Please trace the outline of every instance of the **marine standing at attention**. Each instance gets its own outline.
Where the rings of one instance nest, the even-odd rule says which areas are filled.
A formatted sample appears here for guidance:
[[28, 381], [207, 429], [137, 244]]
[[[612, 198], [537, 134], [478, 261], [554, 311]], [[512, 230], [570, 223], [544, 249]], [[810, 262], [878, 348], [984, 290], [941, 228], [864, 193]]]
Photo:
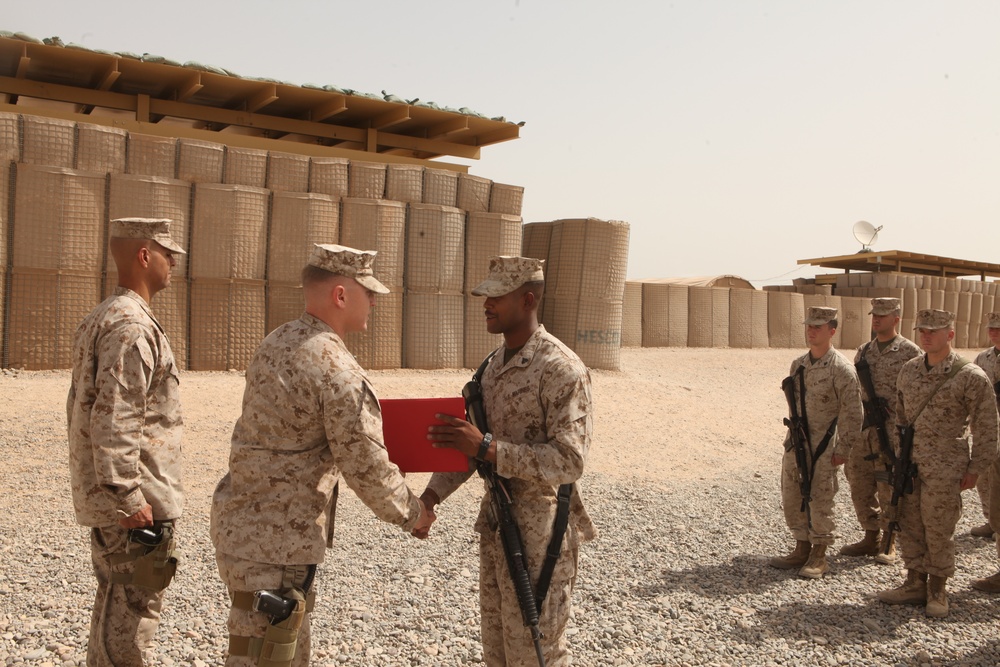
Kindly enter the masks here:
[[900, 299], [885, 297], [871, 299], [872, 330], [875, 338], [858, 348], [854, 361], [856, 366], [863, 361], [868, 367], [868, 371], [876, 396], [868, 396], [862, 388], [865, 418], [860, 443], [852, 449], [845, 470], [856, 515], [865, 534], [863, 540], [843, 547], [839, 553], [846, 556], [875, 556], [875, 561], [890, 565], [896, 561], [895, 541], [889, 542], [889, 553], [880, 553], [880, 531], [887, 528], [888, 521], [885, 510], [889, 505], [893, 493], [886, 474], [892, 459], [882, 451], [876, 427], [876, 411], [880, 411], [891, 453], [898, 449], [898, 435], [896, 427], [895, 400], [896, 379], [904, 363], [920, 354], [920, 348], [896, 331], [900, 321], [901, 306]]
[[788, 433], [785, 438], [781, 474], [781, 491], [784, 516], [797, 546], [787, 556], [771, 558], [769, 565], [781, 569], [797, 569], [800, 577], [819, 579], [829, 570], [825, 549], [835, 541], [834, 498], [838, 487], [836, 467], [846, 462], [860, 437], [863, 415], [859, 384], [854, 366], [831, 345], [837, 326], [837, 308], [809, 307], [804, 325], [809, 351], [792, 362], [789, 376], [783, 383], [789, 402], [795, 406], [798, 419], [790, 418]]
[[[878, 598], [888, 604], [926, 604], [925, 616], [944, 617], [950, 612], [945, 582], [955, 573], [955, 528], [962, 512], [961, 491], [973, 488], [978, 478], [993, 463], [998, 451], [998, 415], [995, 395], [984, 370], [960, 357], [950, 346], [954, 336], [954, 314], [945, 310], [926, 309], [917, 313], [916, 326], [920, 346], [925, 352], [904, 365], [897, 380], [897, 419], [901, 426], [912, 427], [912, 460], [917, 467], [911, 493], [901, 498], [899, 507], [900, 546], [907, 575], [901, 586], [878, 592]], [[971, 448], [968, 439], [970, 427], [973, 438]]]
[[152, 662], [152, 638], [159, 623], [164, 593], [175, 572], [174, 540], [175, 522], [182, 515], [181, 456], [182, 423], [179, 390], [179, 372], [167, 338], [149, 305], [155, 295], [170, 285], [174, 256], [185, 252], [170, 236], [168, 219], [123, 218], [110, 221], [110, 251], [118, 272], [118, 288], [85, 318], [74, 334], [72, 380], [67, 402], [70, 479], [77, 523], [91, 528], [91, 556], [98, 587], [93, 607], [87, 656], [88, 667], [141, 667]]

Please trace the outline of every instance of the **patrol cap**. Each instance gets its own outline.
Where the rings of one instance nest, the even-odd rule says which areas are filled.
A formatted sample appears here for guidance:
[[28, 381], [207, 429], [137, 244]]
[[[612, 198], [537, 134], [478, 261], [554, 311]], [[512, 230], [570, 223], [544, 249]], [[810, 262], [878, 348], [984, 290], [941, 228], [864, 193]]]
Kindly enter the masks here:
[[901, 303], [900, 299], [891, 297], [879, 297], [871, 299], [872, 310], [868, 314], [879, 316], [898, 314], [901, 310]]
[[129, 217], [131, 218], [120, 218], [111, 220], [110, 231], [110, 237], [115, 238], [144, 239], [152, 240], [175, 253], [186, 254], [185, 250], [171, 238], [169, 228], [171, 219]]
[[805, 325], [820, 325], [828, 323], [837, 318], [838, 312], [838, 308], [828, 307], [808, 307], [806, 314]]
[[918, 311], [916, 317], [914, 329], [922, 329], [935, 330], [949, 328], [954, 324], [955, 318], [955, 314], [949, 311], [936, 309], [925, 309]]
[[312, 252], [308, 261], [309, 265], [325, 270], [333, 274], [351, 277], [364, 287], [378, 294], [386, 294], [391, 291], [374, 277], [372, 265], [377, 254], [377, 251], [363, 251], [344, 246], [333, 244], [314, 244]]
[[990, 312], [985, 315], [986, 325], [987, 328], [1000, 328], [1000, 312]]
[[543, 260], [533, 258], [514, 256], [496, 256], [490, 258], [489, 273], [486, 279], [477, 286], [470, 293], [477, 296], [496, 297], [505, 295], [530, 282], [544, 281]]

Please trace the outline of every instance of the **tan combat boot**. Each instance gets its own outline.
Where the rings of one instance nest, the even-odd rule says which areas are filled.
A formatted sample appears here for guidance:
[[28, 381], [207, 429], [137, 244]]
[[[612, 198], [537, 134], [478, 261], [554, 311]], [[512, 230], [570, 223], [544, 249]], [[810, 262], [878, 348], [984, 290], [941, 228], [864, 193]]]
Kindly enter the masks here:
[[879, 551], [879, 545], [880, 543], [878, 530], [866, 530], [864, 538], [858, 542], [844, 546], [840, 551], [840, 555], [853, 557], [866, 556], [875, 556]]
[[937, 618], [942, 618], [947, 617], [949, 609], [946, 587], [947, 577], [940, 577], [932, 575], [928, 576], [927, 593], [927, 599], [925, 613], [926, 617]]
[[820, 579], [828, 570], [828, 565], [826, 557], [826, 545], [813, 544], [808, 560], [805, 564], [799, 571], [799, 576], [812, 579]]
[[971, 582], [971, 586], [975, 589], [989, 593], [1000, 593], [1000, 572], [981, 579], [976, 579]]
[[809, 541], [798, 540], [794, 549], [788, 556], [770, 558], [769, 566], [780, 569], [797, 569], [803, 566], [809, 558], [811, 545]]
[[994, 536], [994, 532], [989, 522], [985, 523], [985, 524], [975, 527], [970, 530], [970, 534], [975, 537], [990, 538]]
[[895, 564], [897, 560], [897, 556], [895, 544], [894, 540], [890, 543], [888, 553], [883, 552], [883, 550], [880, 546], [879, 552], [874, 557], [875, 561], [881, 564], [886, 564], [888, 565]]
[[925, 604], [927, 600], [927, 574], [912, 569], [908, 569], [905, 582], [897, 588], [881, 591], [877, 595], [878, 599], [888, 604], [909, 604], [916, 605]]

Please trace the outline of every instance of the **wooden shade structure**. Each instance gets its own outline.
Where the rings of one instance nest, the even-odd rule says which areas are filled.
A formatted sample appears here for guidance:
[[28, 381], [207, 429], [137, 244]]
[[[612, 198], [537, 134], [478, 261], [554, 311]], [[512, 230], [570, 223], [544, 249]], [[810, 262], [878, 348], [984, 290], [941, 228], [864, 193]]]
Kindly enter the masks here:
[[[861, 252], [847, 255], [798, 260], [799, 265], [807, 264], [825, 268], [844, 270], [845, 274], [852, 271], [863, 272], [893, 272], [946, 277], [978, 276], [983, 281], [987, 276], [1000, 278], [1000, 264], [951, 258], [898, 250]], [[826, 282], [835, 282], [835, 275], [817, 276], [817, 283]]]

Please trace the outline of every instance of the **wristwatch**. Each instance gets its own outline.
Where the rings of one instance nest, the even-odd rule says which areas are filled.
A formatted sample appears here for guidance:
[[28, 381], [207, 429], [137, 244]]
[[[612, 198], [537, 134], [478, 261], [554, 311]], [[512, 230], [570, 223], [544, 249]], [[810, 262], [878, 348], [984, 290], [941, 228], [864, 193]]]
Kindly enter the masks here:
[[493, 435], [491, 433], [487, 432], [484, 436], [481, 442], [477, 453], [475, 457], [478, 461], [486, 462], [486, 457], [491, 443], [493, 439]]

